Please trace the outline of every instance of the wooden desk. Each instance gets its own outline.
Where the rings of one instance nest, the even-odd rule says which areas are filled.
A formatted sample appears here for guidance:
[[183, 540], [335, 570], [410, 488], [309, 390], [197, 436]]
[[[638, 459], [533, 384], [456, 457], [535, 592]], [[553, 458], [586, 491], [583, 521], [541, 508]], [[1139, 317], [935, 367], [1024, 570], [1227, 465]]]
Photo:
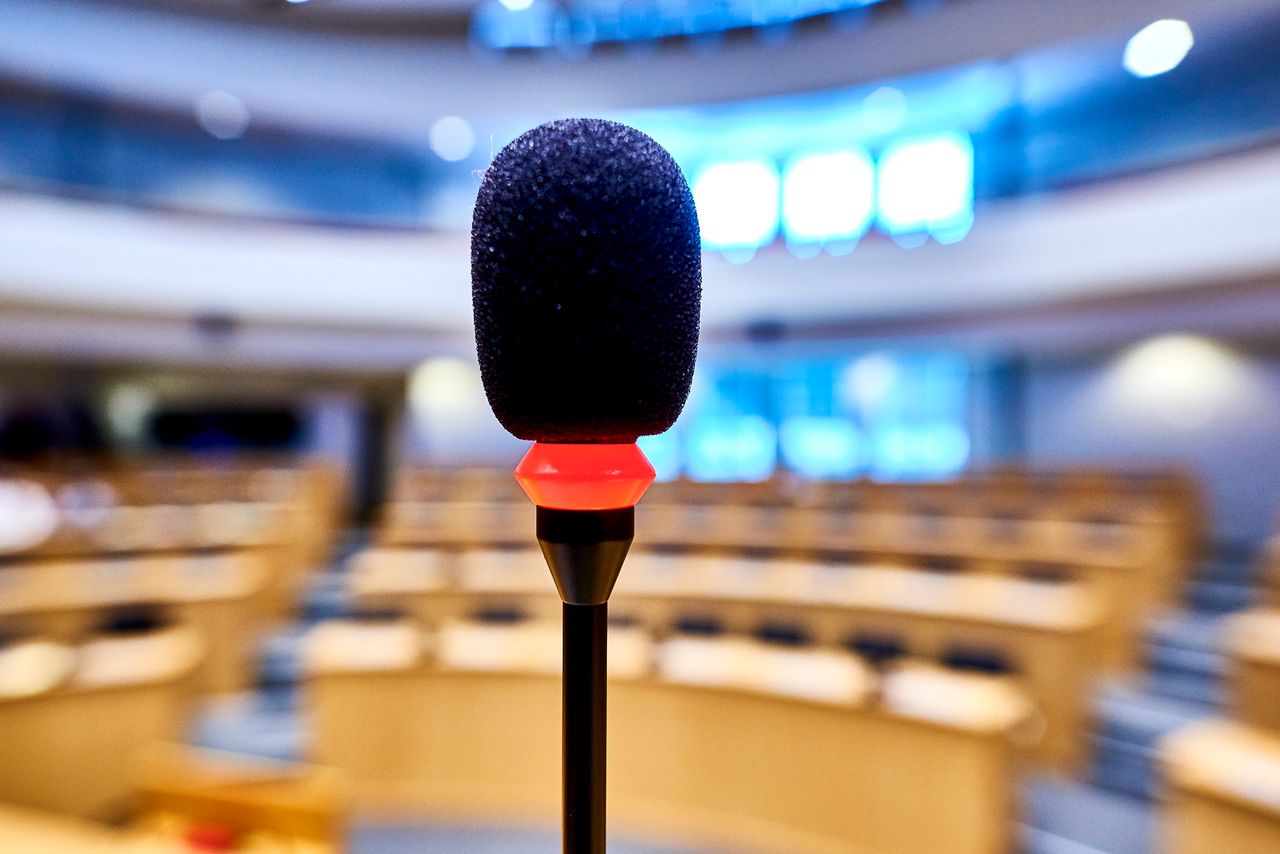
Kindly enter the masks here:
[[[1103, 611], [1095, 596], [1078, 585], [1039, 585], [991, 576], [925, 573], [883, 568], [815, 564], [791, 561], [750, 561], [723, 557], [665, 556], [641, 552], [630, 558], [610, 604], [613, 615], [631, 617], [659, 636], [667, 635], [681, 617], [707, 617], [722, 623], [728, 631], [745, 634], [767, 621], [803, 625], [818, 646], [837, 647], [856, 632], [890, 635], [901, 639], [914, 656], [938, 658], [954, 645], [998, 650], [1008, 657], [1045, 720], [1045, 736], [1034, 748], [1035, 755], [1054, 767], [1069, 771], [1082, 767], [1086, 742], [1089, 688], [1096, 671]], [[468, 551], [457, 555], [394, 552], [385, 570], [370, 569], [378, 560], [360, 564], [352, 584], [359, 602], [407, 608], [427, 627], [489, 607], [514, 608], [535, 617], [557, 617], [560, 607], [540, 553]]]
[[1167, 787], [1161, 825], [1162, 850], [1174, 854], [1227, 854], [1274, 854], [1280, 850], [1280, 737], [1224, 719], [1191, 724], [1165, 739], [1161, 746]]
[[957, 645], [1001, 651], [1015, 667], [1024, 686], [1045, 719], [1045, 735], [1033, 750], [1036, 756], [1061, 770], [1076, 770], [1083, 761], [1088, 710], [1087, 699], [1098, 642], [1099, 613], [1095, 602], [1081, 590], [1067, 587], [1034, 591], [1019, 583], [973, 576], [951, 576], [889, 569], [809, 566], [797, 571], [800, 565], [705, 561], [699, 582], [697, 569], [672, 585], [646, 585], [654, 576], [639, 572], [624, 574], [612, 603], [615, 614], [635, 616], [660, 634], [671, 628], [678, 616], [700, 615], [720, 620], [729, 631], [747, 632], [766, 621], [804, 625], [818, 646], [838, 646], [856, 632], [899, 637], [912, 655], [937, 659]]
[[[732, 690], [640, 680], [613, 680], [609, 700], [609, 814], [613, 830], [662, 841], [719, 845], [733, 851], [786, 854], [973, 854], [1012, 850], [1012, 716], [995, 716], [972, 726], [938, 724], [875, 710]], [[419, 665], [400, 669], [317, 669], [304, 685], [314, 713], [316, 759], [351, 772], [359, 806], [395, 817], [430, 815], [455, 820], [555, 822], [560, 800], [560, 686], [557, 677], [530, 673], [445, 671]]]
[[[729, 550], [756, 549], [777, 552], [857, 552], [875, 554], [971, 554], [1011, 561], [1076, 561], [1099, 556], [1105, 561], [1121, 560], [1166, 569], [1179, 563], [1166, 525], [1157, 521], [1094, 522], [1052, 517], [1009, 518], [951, 514], [931, 515], [881, 507], [860, 509], [744, 503], [666, 503], [650, 500], [637, 505], [638, 545]], [[395, 500], [384, 506], [378, 541], [387, 546], [483, 546], [510, 542], [521, 546], [527, 541], [514, 536], [526, 529], [514, 522], [532, 521], [532, 507], [525, 501], [437, 500], [425, 501]]]
[[82, 559], [115, 555], [272, 546], [280, 542], [282, 529], [287, 528], [291, 509], [288, 503], [240, 501], [214, 501], [201, 503], [162, 503], [114, 505], [102, 508], [94, 524], [78, 528], [66, 522], [47, 540], [37, 546], [6, 557], [24, 560], [41, 559]]
[[349, 794], [344, 776], [332, 769], [262, 762], [193, 751], [173, 745], [157, 744], [142, 751], [138, 765], [139, 814], [129, 831], [57, 814], [0, 804], [0, 851], [15, 854], [190, 854], [194, 850], [181, 840], [182, 831], [193, 822], [232, 828], [252, 838], [248, 849], [259, 854], [334, 854], [345, 849], [345, 816]]
[[1262, 595], [1262, 604], [1274, 608], [1280, 608], [1280, 536], [1272, 536], [1268, 540], [1259, 559], [1258, 577]]
[[204, 750], [197, 751], [174, 744], [154, 744], [139, 759], [137, 777], [139, 807], [138, 835], [150, 831], [153, 837], [175, 818], [183, 822], [198, 822], [231, 828], [243, 834], [257, 836], [261, 843], [250, 850], [264, 854], [336, 854], [344, 849], [350, 795], [345, 775], [334, 769], [256, 759]]
[[61, 457], [57, 468], [33, 468], [12, 474], [43, 484], [52, 494], [70, 488], [72, 508], [49, 540], [23, 554], [23, 558], [82, 558], [113, 553], [258, 545], [274, 553], [281, 569], [281, 587], [271, 604], [278, 608], [294, 604], [286, 595], [298, 588], [301, 573], [325, 563], [340, 523], [343, 500], [341, 462], [317, 457], [285, 457], [242, 454], [213, 463], [188, 456], [151, 455], [142, 460], [72, 459]]
[[126, 840], [123, 834], [92, 822], [77, 820], [4, 804], [0, 804], [0, 850], [17, 854], [128, 854]]
[[1280, 609], [1258, 608], [1229, 617], [1227, 625], [1227, 646], [1230, 657], [1230, 667], [1227, 680], [1229, 699], [1233, 717], [1245, 723], [1280, 733]]
[[121, 684], [81, 684], [74, 680], [54, 690], [30, 696], [0, 698], [0, 801], [86, 818], [105, 819], [119, 818], [130, 804], [134, 765], [142, 748], [154, 741], [172, 741], [181, 738], [189, 716], [192, 691], [190, 684], [196, 670], [198, 649], [184, 643], [173, 646], [173, 655], [147, 661], [150, 677], [144, 681]]
[[263, 618], [255, 603], [270, 576], [266, 558], [256, 550], [244, 550], [42, 561], [0, 567], [0, 620], [18, 629], [72, 643], [88, 634], [108, 608], [142, 602], [163, 604], [171, 608], [176, 619], [200, 632], [208, 651], [196, 685], [210, 692], [241, 691], [251, 678], [253, 648]]
[[[655, 547], [699, 550], [731, 555], [752, 552], [807, 559], [830, 554], [855, 555], [860, 559], [912, 568], [944, 561], [965, 570], [1011, 575], [1046, 564], [1094, 587], [1104, 611], [1098, 660], [1106, 670], [1120, 674], [1132, 669], [1138, 661], [1146, 618], [1175, 599], [1187, 560], [1176, 548], [1177, 537], [1163, 521], [1141, 517], [1127, 522], [1083, 521], [1067, 517], [997, 517], [919, 514], [890, 506], [858, 510], [841, 507], [780, 506], [767, 504], [682, 504], [645, 501], [638, 508], [636, 552]], [[399, 501], [386, 505], [378, 542], [385, 547], [469, 549], [528, 545], [530, 506], [511, 502]]]
[[527, 547], [530, 534], [534, 529], [535, 508], [527, 502], [455, 501], [391, 502], [383, 506], [377, 541], [390, 545], [423, 545], [463, 547], [511, 544]]
[[13, 563], [110, 561], [191, 556], [219, 552], [254, 553], [266, 572], [254, 604], [265, 616], [280, 617], [294, 605], [309, 566], [302, 555], [322, 541], [308, 526], [303, 506], [290, 502], [234, 501], [211, 501], [195, 504], [145, 504], [112, 506], [103, 510], [102, 518], [93, 526], [79, 529], [65, 524], [45, 544], [18, 554], [5, 556]]

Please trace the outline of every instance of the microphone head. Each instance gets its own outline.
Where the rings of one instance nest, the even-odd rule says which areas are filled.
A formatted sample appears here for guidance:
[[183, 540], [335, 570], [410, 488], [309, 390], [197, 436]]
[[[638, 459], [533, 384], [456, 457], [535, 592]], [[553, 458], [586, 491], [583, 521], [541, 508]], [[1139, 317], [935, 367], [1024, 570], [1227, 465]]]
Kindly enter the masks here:
[[485, 390], [496, 417], [509, 432], [521, 439], [560, 443], [624, 443], [668, 429], [680, 413], [690, 388], [697, 348], [701, 291], [700, 239], [692, 195], [675, 161], [652, 138], [628, 126], [604, 120], [573, 119], [552, 122], [530, 130], [505, 147], [488, 167], [479, 191], [472, 226], [472, 290], [477, 349]]

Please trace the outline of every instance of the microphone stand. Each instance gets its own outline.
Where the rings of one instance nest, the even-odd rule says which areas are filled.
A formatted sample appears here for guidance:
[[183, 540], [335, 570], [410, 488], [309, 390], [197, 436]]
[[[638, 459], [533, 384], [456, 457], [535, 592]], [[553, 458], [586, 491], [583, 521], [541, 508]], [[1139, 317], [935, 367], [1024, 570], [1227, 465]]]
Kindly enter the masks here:
[[606, 756], [608, 599], [634, 536], [634, 506], [604, 510], [566, 510], [537, 506], [537, 538], [562, 599], [563, 663], [562, 687], [563, 803], [563, 854], [605, 854], [606, 826]]
[[654, 470], [635, 443], [534, 443], [516, 468], [515, 478], [536, 506], [537, 538], [563, 603], [562, 699], [563, 705], [563, 854], [605, 854], [606, 796], [606, 702], [608, 601], [634, 536], [635, 505], [655, 478]]

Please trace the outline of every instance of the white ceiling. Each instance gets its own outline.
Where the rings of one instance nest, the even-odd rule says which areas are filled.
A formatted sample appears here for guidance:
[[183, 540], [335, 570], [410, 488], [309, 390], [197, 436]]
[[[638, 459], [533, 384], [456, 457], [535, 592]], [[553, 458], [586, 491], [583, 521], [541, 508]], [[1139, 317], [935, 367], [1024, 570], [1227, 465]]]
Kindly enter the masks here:
[[[781, 248], [771, 248], [744, 265], [732, 265], [715, 256], [706, 258], [704, 324], [707, 335], [734, 335], [744, 325], [771, 319], [791, 324], [850, 322], [1049, 304], [1105, 293], [1147, 292], [1280, 276], [1280, 242], [1275, 239], [1274, 212], [1280, 209], [1280, 148], [1199, 164], [1049, 197], [1031, 198], [980, 208], [971, 236], [958, 244], [905, 250], [884, 240], [869, 240], [846, 257], [796, 260]], [[100, 312], [182, 320], [214, 311], [250, 324], [312, 326], [400, 342], [379, 358], [404, 365], [428, 352], [469, 347], [471, 323], [467, 236], [460, 233], [428, 235], [207, 220], [38, 197], [0, 196], [0, 301], [15, 309], [52, 309], [55, 317]], [[37, 325], [0, 329], [0, 340], [13, 349], [59, 347]], [[134, 345], [118, 334], [101, 343], [114, 356]], [[134, 334], [145, 336], [146, 325], [131, 321]]]
[[[259, 117], [308, 128], [417, 140], [440, 114], [464, 114], [483, 130], [485, 122], [713, 101], [845, 85], [993, 56], [1104, 30], [1125, 33], [1159, 16], [1205, 14], [1203, 0], [957, 0], [929, 18], [889, 17], [863, 32], [820, 31], [777, 47], [741, 39], [710, 55], [679, 47], [641, 55], [613, 52], [580, 64], [552, 57], [503, 62], [478, 57], [462, 44], [255, 28], [72, 0], [1, 0], [0, 77], [10, 75], [183, 110], [210, 88], [235, 91]], [[469, 350], [471, 330], [466, 233], [380, 232], [207, 218], [16, 194], [0, 200], [0, 349], [46, 355], [155, 360], [194, 358], [275, 364], [400, 369], [433, 352]], [[883, 239], [870, 239], [847, 257], [797, 260], [778, 246], [739, 266], [709, 256], [705, 263], [705, 327], [710, 336], [732, 337], [754, 323], [839, 324], [1047, 305], [1102, 294], [1169, 290], [1280, 276], [1280, 248], [1272, 220], [1280, 205], [1280, 149], [1264, 150], [1057, 194], [982, 205], [972, 233], [960, 244], [905, 250]], [[234, 348], [211, 352], [188, 321], [211, 312], [243, 321]], [[1274, 0], [1216, 0], [1212, 14], [1225, 16], [1273, 6]]]

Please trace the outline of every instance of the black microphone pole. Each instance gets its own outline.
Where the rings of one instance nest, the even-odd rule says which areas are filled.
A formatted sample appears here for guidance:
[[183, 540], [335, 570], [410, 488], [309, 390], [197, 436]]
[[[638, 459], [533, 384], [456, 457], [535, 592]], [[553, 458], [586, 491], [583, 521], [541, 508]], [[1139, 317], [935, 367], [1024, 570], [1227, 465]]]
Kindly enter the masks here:
[[606, 828], [606, 756], [608, 599], [634, 535], [634, 507], [581, 511], [537, 507], [537, 537], [562, 599], [563, 659], [562, 691], [563, 799], [563, 854], [605, 854]]

